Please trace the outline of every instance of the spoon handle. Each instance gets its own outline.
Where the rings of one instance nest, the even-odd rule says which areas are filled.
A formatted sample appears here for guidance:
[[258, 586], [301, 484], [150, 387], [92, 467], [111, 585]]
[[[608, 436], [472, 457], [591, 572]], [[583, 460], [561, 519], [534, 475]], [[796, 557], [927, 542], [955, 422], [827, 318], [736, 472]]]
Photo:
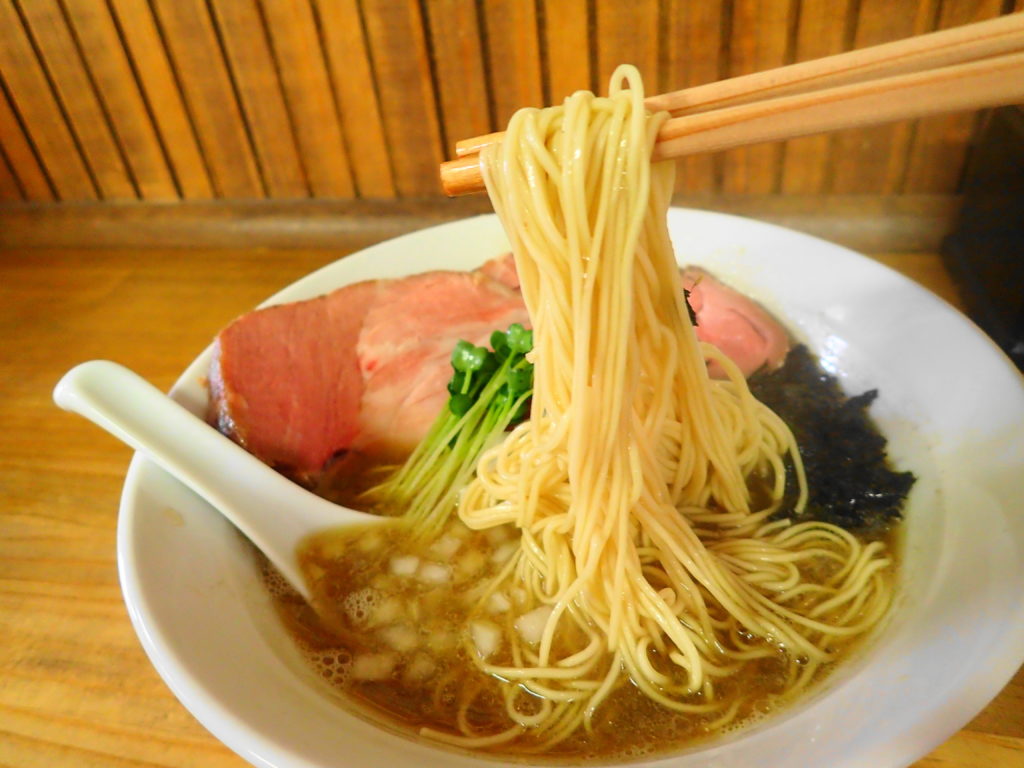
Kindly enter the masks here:
[[267, 556], [291, 584], [307, 597], [307, 590], [297, 562], [296, 549], [303, 539], [318, 530], [378, 522], [382, 519], [327, 502], [280, 475], [129, 369], [109, 361], [97, 360], [80, 364], [64, 375], [54, 390], [54, 401], [62, 408], [82, 415], [122, 441], [145, 454], [220, 511]]

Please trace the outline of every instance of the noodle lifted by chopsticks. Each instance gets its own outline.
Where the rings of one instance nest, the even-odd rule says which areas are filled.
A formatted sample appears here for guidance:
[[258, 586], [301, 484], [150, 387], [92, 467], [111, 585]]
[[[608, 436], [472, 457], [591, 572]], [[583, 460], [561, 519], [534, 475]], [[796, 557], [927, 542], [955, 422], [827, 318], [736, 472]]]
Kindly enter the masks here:
[[[614, 73], [608, 98], [577, 92], [560, 107], [521, 110], [511, 120], [503, 142], [485, 148], [482, 159], [489, 194], [509, 236], [534, 332], [535, 383], [531, 418], [484, 455], [458, 506], [462, 521], [476, 530], [512, 522], [522, 534], [518, 551], [487, 592], [522, 590], [544, 624], [538, 643], [525, 640], [509, 618], [504, 656], [477, 661], [482, 670], [503, 680], [510, 727], [501, 733], [476, 734], [462, 717], [464, 738], [430, 734], [462, 745], [491, 744], [528, 735], [539, 750], [590, 726], [601, 703], [628, 680], [665, 708], [704, 716], [707, 729], [721, 728], [737, 717], [738, 703], [720, 704], [714, 687], [747, 662], [786, 653], [790, 690], [802, 689], [845, 646], [880, 621], [890, 601], [889, 559], [881, 543], [864, 544], [838, 527], [816, 522], [769, 521], [784, 497], [786, 457], [793, 463], [801, 490], [797, 514], [807, 498], [800, 458], [788, 426], [751, 395], [738, 369], [716, 349], [698, 342], [687, 312], [665, 221], [675, 174], [672, 163], [651, 164], [652, 147], [663, 116], [646, 114], [638, 72], [622, 66]], [[716, 359], [729, 376], [724, 382], [709, 379], [705, 359]], [[769, 501], [752, 510], [751, 482], [762, 483]]]

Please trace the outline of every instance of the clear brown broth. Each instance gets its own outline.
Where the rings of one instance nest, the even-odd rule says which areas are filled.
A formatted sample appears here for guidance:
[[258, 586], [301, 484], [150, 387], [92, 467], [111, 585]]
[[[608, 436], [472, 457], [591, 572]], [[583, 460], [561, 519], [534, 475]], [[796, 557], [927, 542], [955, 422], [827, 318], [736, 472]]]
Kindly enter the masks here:
[[[276, 604], [284, 623], [313, 668], [354, 705], [402, 730], [416, 735], [422, 727], [458, 735], [457, 714], [471, 693], [473, 698], [464, 715], [476, 734], [499, 733], [510, 725], [498, 681], [480, 671], [470, 656], [474, 648], [468, 640], [466, 627], [478, 602], [475, 595], [499, 566], [489, 560], [499, 547], [484, 534], [459, 527], [462, 544], [449, 562], [454, 564], [478, 551], [488, 563], [441, 588], [391, 576], [389, 566], [393, 558], [414, 555], [429, 560], [430, 551], [417, 551], [397, 528], [387, 532], [329, 534], [307, 542], [300, 557], [313, 591], [315, 610], [295, 593], [280, 589], [280, 579], [267, 570], [268, 581], [277, 579]], [[721, 732], [710, 727], [716, 715], [701, 716], [676, 713], [654, 703], [627, 679], [599, 709], [592, 732], [579, 731], [544, 753], [549, 762], [601, 762], [632, 759], [683, 749]], [[788, 703], [787, 684], [800, 662], [779, 651], [770, 656], [748, 662], [736, 674], [716, 684], [715, 695], [723, 704], [739, 706], [737, 716], [726, 732], [748, 726]], [[356, 679], [352, 670], [361, 658], [391, 654], [397, 659], [391, 672], [379, 680]], [[496, 757], [514, 758], [532, 755], [539, 746], [527, 734], [512, 743], [482, 750]], [[417, 649], [401, 652], [389, 647], [384, 631], [402, 625], [405, 643], [415, 636]], [[395, 597], [402, 601], [404, 611], [393, 616], [393, 606], [374, 619], [382, 601]], [[379, 597], [365, 601], [363, 619], [350, 596], [376, 593]], [[813, 682], [816, 686], [840, 661], [820, 668]], [[419, 673], [428, 665], [433, 671], [422, 678], [409, 673], [415, 667]], [[844, 648], [840, 659], [848, 657], [859, 645]]]

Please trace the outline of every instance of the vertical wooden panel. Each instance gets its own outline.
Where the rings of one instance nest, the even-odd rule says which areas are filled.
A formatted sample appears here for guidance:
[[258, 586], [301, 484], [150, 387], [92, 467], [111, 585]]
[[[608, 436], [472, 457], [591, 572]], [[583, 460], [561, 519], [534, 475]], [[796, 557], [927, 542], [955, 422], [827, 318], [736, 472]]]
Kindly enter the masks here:
[[[911, 123], [901, 123], [845, 131], [836, 135], [834, 144], [832, 192], [845, 194], [891, 193], [897, 191], [903, 175], [911, 128]], [[861, 0], [854, 49], [899, 39], [927, 31], [932, 27], [935, 5], [933, 0]]]
[[244, 198], [263, 197], [263, 187], [242, 116], [207, 8], [203, 0], [155, 0], [155, 8], [202, 147], [213, 178], [214, 189], [220, 196]]
[[[790, 17], [794, 10], [794, 0], [735, 0], [733, 10], [731, 48], [728, 76], [736, 76], [784, 65], [787, 60]], [[729, 193], [752, 194], [768, 194], [776, 191], [781, 168], [781, 144], [772, 143], [731, 150], [723, 154], [723, 191]]]
[[309, 0], [262, 0], [271, 40], [278, 62], [298, 141], [313, 193], [317, 197], [352, 198], [355, 192], [349, 161], [321, 46]]
[[587, 0], [544, 0], [544, 39], [546, 47], [548, 72], [548, 86], [547, 103], [559, 104], [568, 96], [578, 90], [591, 88], [590, 56], [586, 53], [593, 43], [590, 38], [590, 21]]
[[103, 197], [110, 199], [129, 199], [137, 196], [133, 183], [57, 0], [33, 0], [20, 3], [31, 34], [42, 56], [43, 63], [56, 88], [57, 94], [71, 123], [72, 128]]
[[125, 42], [129, 56], [171, 165], [171, 170], [177, 181], [181, 195], [188, 199], [207, 199], [213, 196], [212, 184], [169, 60], [147, 0], [109, 0]]
[[93, 0], [64, 0], [64, 5], [82, 50], [85, 60], [110, 119], [141, 196], [147, 199], [174, 199], [178, 194], [155, 130], [151, 121], [107, 5]]
[[63, 114], [11, 0], [0, 0], [0, 67], [15, 108], [19, 113], [60, 198], [66, 200], [89, 200], [98, 198], [98, 194]]
[[4, 153], [0, 150], [0, 201], [8, 201], [19, 200], [23, 197], [21, 189], [15, 177]]
[[452, 157], [454, 144], [458, 140], [487, 133], [490, 129], [489, 107], [479, 32], [479, 21], [475, 0], [436, 0], [427, 4], [431, 43], [441, 104], [447, 157]]
[[544, 102], [536, 8], [532, 0], [490, 0], [484, 4], [487, 41], [486, 52], [490, 69], [490, 84], [495, 129], [503, 129], [514, 112], [523, 107], [542, 107]]
[[395, 190], [381, 112], [370, 62], [369, 52], [357, 0], [317, 0], [317, 7], [335, 95], [342, 118], [342, 125], [358, 192], [361, 197], [380, 198], [394, 197]]
[[443, 158], [440, 131], [420, 9], [417, 0], [364, 0], [363, 5], [368, 39], [380, 94], [385, 128], [392, 157], [396, 188], [401, 196], [433, 196], [439, 194], [438, 167]]
[[[666, 50], [662, 53], [663, 71], [658, 91], [667, 92], [720, 80], [719, 63], [723, 18], [723, 4], [721, 0], [702, 0], [696, 3], [689, 0], [671, 0], [666, 8], [665, 31]], [[715, 191], [715, 157], [708, 154], [701, 154], [679, 160], [677, 166], [676, 191], [689, 194], [709, 194]]]
[[[810, 60], [842, 52], [845, 46], [850, 0], [803, 0], [800, 7], [795, 57], [796, 61]], [[832, 137], [828, 135], [818, 135], [786, 142], [783, 147], [782, 193], [793, 194], [821, 194], [826, 189]]]
[[[902, 191], [910, 193], [952, 193], [956, 191], [964, 164], [967, 147], [976, 123], [976, 113], [957, 113], [926, 118], [918, 121], [909, 150], [907, 170]], [[1001, 0], [943, 0], [938, 27], [944, 29], [990, 18], [1000, 15]]]
[[263, 22], [256, 0], [213, 0], [212, 6], [265, 182], [269, 197], [306, 197], [308, 189], [274, 61], [267, 39]]
[[[846, 44], [861, 47], [991, 17], [1004, 8], [1024, 8], [1021, 0], [0, 0], [0, 180], [6, 200], [15, 192], [30, 200], [141, 196], [146, 199], [225, 197], [378, 197], [438, 195], [437, 164], [447, 155], [445, 142], [503, 127], [516, 108], [560, 102], [579, 87], [604, 91], [612, 68], [623, 61], [639, 65], [649, 92], [669, 90], [835, 53]], [[689, 194], [951, 193], [960, 175], [976, 114], [958, 114], [680, 160], [677, 190]]]
[[28, 199], [33, 200], [52, 200], [54, 195], [44, 172], [14, 113], [4, 89], [0, 86], [0, 144], [14, 174]]
[[658, 91], [659, 29], [659, 3], [655, 0], [596, 0], [597, 85], [598, 93], [605, 95], [612, 72], [619, 64], [634, 64], [639, 70], [648, 93], [653, 94]]

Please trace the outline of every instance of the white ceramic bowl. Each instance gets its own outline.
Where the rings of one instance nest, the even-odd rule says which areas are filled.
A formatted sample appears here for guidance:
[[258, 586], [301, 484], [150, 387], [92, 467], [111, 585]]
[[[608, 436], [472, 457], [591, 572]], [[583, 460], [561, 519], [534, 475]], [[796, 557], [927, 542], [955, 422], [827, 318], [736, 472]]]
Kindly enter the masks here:
[[[900, 766], [912, 762], [958, 730], [998, 692], [1024, 660], [1024, 388], [1021, 377], [990, 340], [950, 306], [898, 274], [846, 249], [792, 231], [730, 216], [674, 209], [668, 219], [680, 262], [701, 264], [775, 310], [853, 393], [877, 385], [882, 395], [871, 410], [890, 439], [890, 455], [920, 477], [909, 503], [900, 597], [888, 625], [864, 655], [839, 670], [822, 690], [753, 728], [680, 754], [656, 758], [642, 765], [743, 767]], [[178, 698], [213, 734], [254, 765], [281, 768], [448, 765], [494, 764], [397, 735], [339, 707], [334, 693], [309, 672], [274, 615], [246, 544], [215, 511], [139, 454], [129, 468], [122, 499], [118, 543], [121, 582], [132, 621], [151, 660]], [[279, 292], [268, 304], [307, 298], [353, 281], [444, 268], [469, 269], [508, 247], [495, 217], [485, 216], [428, 229], [378, 245], [323, 268]], [[207, 396], [200, 382], [208, 364], [209, 349], [188, 368], [173, 390], [175, 398], [202, 414]]]

